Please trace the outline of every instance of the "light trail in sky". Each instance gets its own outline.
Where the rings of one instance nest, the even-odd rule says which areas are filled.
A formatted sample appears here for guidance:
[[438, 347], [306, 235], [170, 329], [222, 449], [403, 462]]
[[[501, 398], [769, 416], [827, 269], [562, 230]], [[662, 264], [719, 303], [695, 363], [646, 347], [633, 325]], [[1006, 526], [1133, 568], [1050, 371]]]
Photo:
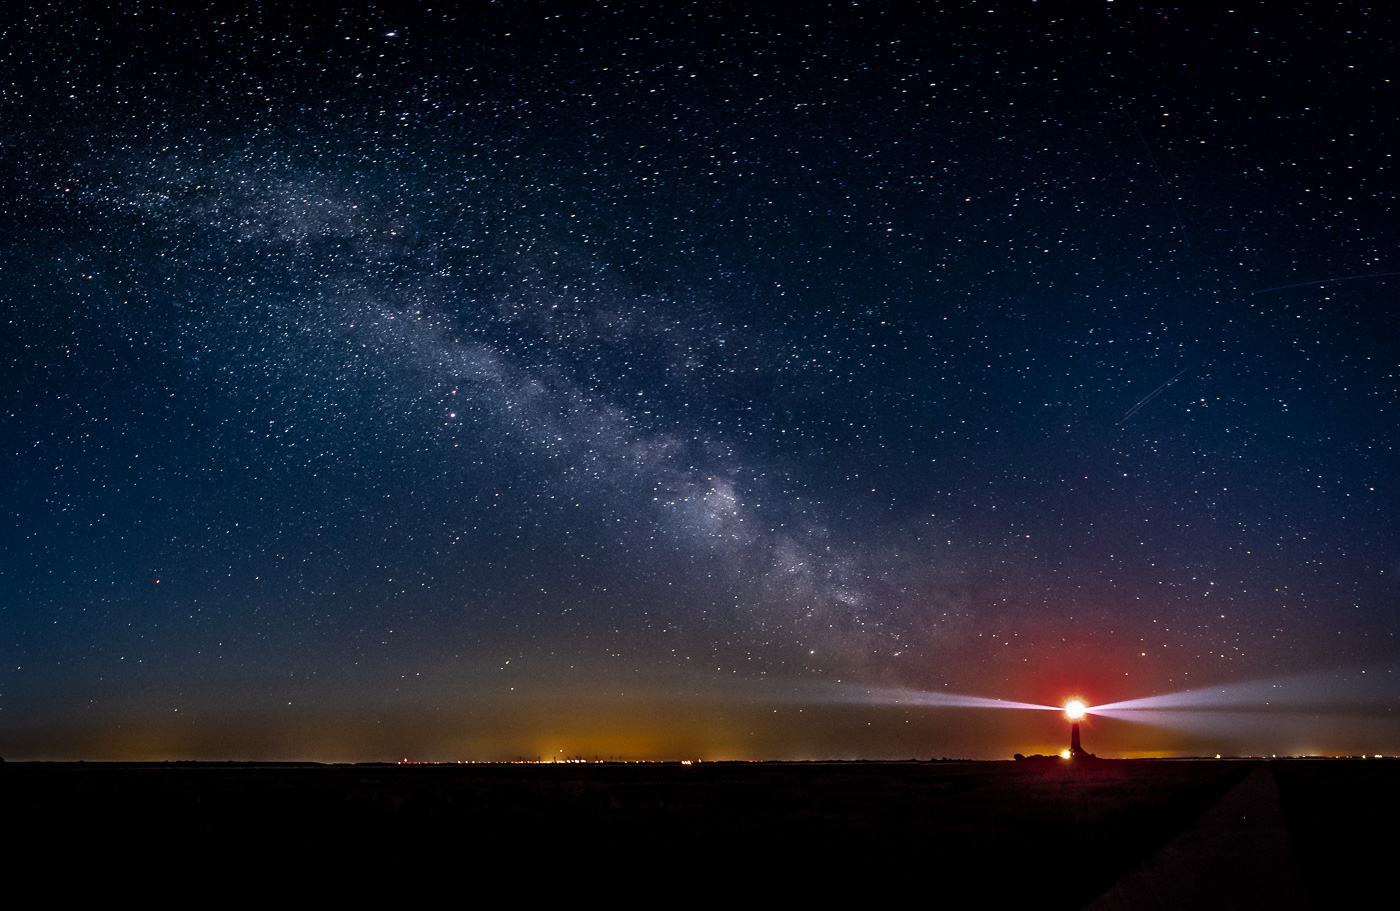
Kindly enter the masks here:
[[1169, 386], [1183, 375], [1190, 367], [1181, 370], [1168, 380], [1160, 385], [1146, 396], [1140, 400], [1128, 410], [1117, 424], [1122, 424], [1128, 420], [1147, 404], [1157, 397]]
[[1371, 273], [1342, 276], [1271, 287], [1251, 292], [1253, 294], [1261, 294], [1288, 289], [1372, 278], [1379, 278], [1400, 276], [1400, 272], [1386, 272], [1382, 273]]

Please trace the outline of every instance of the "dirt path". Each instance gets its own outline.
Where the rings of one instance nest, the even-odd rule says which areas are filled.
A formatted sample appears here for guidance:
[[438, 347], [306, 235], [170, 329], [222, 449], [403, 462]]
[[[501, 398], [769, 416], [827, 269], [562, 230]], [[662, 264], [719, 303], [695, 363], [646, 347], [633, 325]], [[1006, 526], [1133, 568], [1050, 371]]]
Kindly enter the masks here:
[[1261, 763], [1258, 768], [1155, 854], [1122, 879], [1088, 907], [1089, 911], [1151, 911], [1155, 909], [1276, 909], [1282, 911], [1309, 906], [1297, 878], [1278, 789], [1271, 763]]

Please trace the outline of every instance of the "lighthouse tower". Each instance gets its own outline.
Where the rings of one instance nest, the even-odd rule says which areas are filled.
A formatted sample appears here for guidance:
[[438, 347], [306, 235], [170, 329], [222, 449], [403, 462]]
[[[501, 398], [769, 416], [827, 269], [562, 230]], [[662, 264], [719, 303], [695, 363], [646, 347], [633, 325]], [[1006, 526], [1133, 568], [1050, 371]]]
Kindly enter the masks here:
[[1070, 758], [1087, 757], [1091, 755], [1081, 747], [1079, 720], [1086, 714], [1087, 709], [1084, 703], [1078, 700], [1073, 700], [1065, 705], [1065, 715], [1072, 722], [1071, 731], [1071, 741], [1069, 753]]
[[1071, 758], [1077, 757], [1088, 756], [1087, 752], [1082, 748], [1080, 740], [1080, 723], [1074, 722], [1071, 729], [1071, 735], [1070, 754]]

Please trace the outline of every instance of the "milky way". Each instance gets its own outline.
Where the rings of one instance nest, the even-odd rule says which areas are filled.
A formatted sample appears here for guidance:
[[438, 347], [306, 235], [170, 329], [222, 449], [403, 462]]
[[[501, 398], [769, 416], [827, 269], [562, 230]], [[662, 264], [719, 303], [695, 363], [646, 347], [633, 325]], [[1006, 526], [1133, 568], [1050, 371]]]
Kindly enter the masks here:
[[[1052, 705], [1073, 694], [1101, 704], [1300, 673], [1390, 673], [1396, 665], [1396, 358], [1392, 21], [1369, 11], [1177, 14], [1089, 5], [1064, 15], [1035, 5], [897, 13], [855, 3], [775, 16], [700, 6], [507, 4], [489, 12], [284, 11], [36, 8], [6, 15], [3, 481], [6, 524], [0, 603], [0, 755], [384, 757], [412, 748], [442, 759], [561, 753], [759, 755], [1008, 754], [1016, 739], [945, 714], [806, 718], [761, 731], [759, 715], [789, 712], [793, 687], [847, 685]], [[1391, 721], [1336, 735], [1336, 748], [1400, 747]], [[1400, 710], [1400, 680], [1369, 713]]]

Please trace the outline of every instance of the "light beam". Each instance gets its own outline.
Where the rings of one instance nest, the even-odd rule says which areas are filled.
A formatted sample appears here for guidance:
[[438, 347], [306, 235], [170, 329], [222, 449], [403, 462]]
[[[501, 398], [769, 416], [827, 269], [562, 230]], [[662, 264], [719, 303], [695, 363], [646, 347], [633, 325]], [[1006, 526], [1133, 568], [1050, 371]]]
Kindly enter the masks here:
[[1063, 707], [1037, 704], [958, 694], [922, 691], [913, 689], [849, 687], [831, 687], [824, 701], [853, 704], [892, 704], [914, 706], [1061, 711]]

